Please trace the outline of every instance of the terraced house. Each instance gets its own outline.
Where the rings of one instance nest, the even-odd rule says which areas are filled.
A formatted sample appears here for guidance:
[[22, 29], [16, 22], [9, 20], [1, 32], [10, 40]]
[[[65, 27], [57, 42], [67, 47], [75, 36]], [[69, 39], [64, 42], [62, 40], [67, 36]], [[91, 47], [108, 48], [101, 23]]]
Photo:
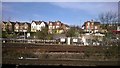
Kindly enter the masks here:
[[48, 33], [53, 34], [58, 34], [65, 33], [69, 28], [69, 26], [65, 24], [61, 23], [61, 21], [54, 21], [56, 22], [49, 21], [48, 26]]
[[17, 32], [30, 32], [30, 23], [26, 22], [16, 22], [14, 26], [14, 31]]
[[19, 32], [20, 24], [20, 22], [16, 22], [14, 26], [14, 30], [15, 32]]
[[86, 21], [83, 25], [85, 33], [86, 32], [93, 33], [100, 32], [101, 30], [100, 26], [100, 22], [94, 22], [93, 20], [91, 21]]
[[10, 33], [14, 31], [14, 28], [15, 22], [7, 21], [9, 22], [2, 21], [2, 31], [6, 31]]
[[[44, 21], [34, 21], [34, 19], [31, 23], [25, 22], [17, 22], [19, 21], [14, 22], [8, 21], [9, 22], [2, 21], [1, 25], [2, 23], [2, 31], [7, 32], [10, 36], [10, 37], [14, 36], [15, 37], [19, 36], [18, 37], [20, 36], [21, 37], [25, 36], [27, 39], [27, 36], [31, 37], [29, 36], [33, 37], [31, 36], [37, 33], [36, 32], [43, 30], [41, 29], [45, 27], [48, 29], [48, 33], [51, 34], [64, 34], [68, 31], [69, 27], [69, 26], [65, 24], [60, 21], [57, 21], [53, 22], [49, 21], [49, 23], [48, 23]], [[3, 36], [6, 37], [8, 36]]]
[[7, 24], [6, 23], [8, 22], [2, 21], [1, 28], [2, 26], [2, 31], [6, 31], [6, 28]]
[[31, 26], [31, 32], [35, 32], [43, 30], [42, 29], [42, 27], [47, 27], [47, 23], [43, 21], [32, 21]]

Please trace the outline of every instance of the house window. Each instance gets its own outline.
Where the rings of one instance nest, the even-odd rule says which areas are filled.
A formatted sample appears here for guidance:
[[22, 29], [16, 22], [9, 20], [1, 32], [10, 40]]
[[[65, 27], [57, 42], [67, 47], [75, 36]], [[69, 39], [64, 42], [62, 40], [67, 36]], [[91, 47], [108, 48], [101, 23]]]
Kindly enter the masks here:
[[49, 26], [49, 29], [52, 29], [52, 26]]
[[53, 26], [53, 29], [55, 29], [55, 26]]
[[91, 24], [94, 25], [94, 23]]
[[90, 25], [89, 21], [88, 23], [88, 27]]
[[18, 29], [18, 26], [16, 26], [16, 29]]
[[33, 29], [35, 29], [35, 26], [32, 26]]
[[59, 25], [59, 22], [56, 24]]
[[59, 28], [59, 26], [56, 26], [56, 28]]
[[27, 26], [25, 26], [25, 29], [27, 29]]
[[96, 27], [95, 25], [95, 29], [98, 29], [97, 25]]
[[87, 29], [90, 29], [90, 26], [86, 26]]
[[52, 23], [49, 24], [52, 25]]

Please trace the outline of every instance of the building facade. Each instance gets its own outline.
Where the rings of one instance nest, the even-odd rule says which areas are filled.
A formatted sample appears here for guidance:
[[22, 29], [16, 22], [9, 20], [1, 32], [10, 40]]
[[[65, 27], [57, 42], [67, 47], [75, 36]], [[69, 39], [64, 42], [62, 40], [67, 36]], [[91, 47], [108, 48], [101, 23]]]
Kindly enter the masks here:
[[32, 21], [31, 26], [31, 32], [34, 32], [41, 31], [43, 27], [47, 27], [47, 23], [43, 21]]
[[20, 26], [20, 22], [16, 22], [14, 26], [14, 30], [15, 32], [19, 32]]
[[30, 32], [30, 23], [26, 22], [16, 22], [14, 26], [14, 31], [17, 32]]
[[100, 27], [100, 22], [88, 21], [86, 21], [83, 26], [84, 27], [84, 31], [87, 32], [94, 33], [99, 32], [101, 28]]
[[7, 21], [9, 22], [2, 21], [2, 31], [6, 31], [9, 32], [9, 33], [14, 31], [14, 28], [15, 22]]
[[6, 31], [6, 30], [7, 26], [6, 28], [7, 24], [6, 23], [8, 22], [2, 21], [1, 28], [2, 26], [2, 31]]
[[69, 28], [70, 27], [64, 24], [60, 22], [62, 21], [54, 21], [56, 22], [49, 21], [48, 26], [48, 33], [53, 34], [53, 33], [58, 34], [60, 34], [66, 32]]

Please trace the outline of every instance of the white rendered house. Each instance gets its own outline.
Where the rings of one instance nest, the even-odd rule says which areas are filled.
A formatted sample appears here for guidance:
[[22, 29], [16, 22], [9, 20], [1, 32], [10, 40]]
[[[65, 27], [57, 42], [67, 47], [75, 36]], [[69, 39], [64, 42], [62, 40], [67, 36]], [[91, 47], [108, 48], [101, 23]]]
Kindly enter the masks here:
[[31, 32], [41, 31], [42, 29], [42, 27], [46, 27], [46, 22], [42, 21], [32, 21], [31, 26]]

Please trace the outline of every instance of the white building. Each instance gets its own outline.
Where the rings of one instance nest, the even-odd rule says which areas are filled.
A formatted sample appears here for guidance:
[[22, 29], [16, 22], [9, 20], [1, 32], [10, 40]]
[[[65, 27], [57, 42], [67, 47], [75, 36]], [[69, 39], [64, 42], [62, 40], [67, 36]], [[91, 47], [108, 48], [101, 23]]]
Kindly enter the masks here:
[[117, 26], [117, 31], [120, 31], [120, 26]]
[[42, 27], [46, 27], [47, 25], [47, 23], [43, 21], [32, 21], [31, 26], [31, 32], [41, 31], [42, 29]]

